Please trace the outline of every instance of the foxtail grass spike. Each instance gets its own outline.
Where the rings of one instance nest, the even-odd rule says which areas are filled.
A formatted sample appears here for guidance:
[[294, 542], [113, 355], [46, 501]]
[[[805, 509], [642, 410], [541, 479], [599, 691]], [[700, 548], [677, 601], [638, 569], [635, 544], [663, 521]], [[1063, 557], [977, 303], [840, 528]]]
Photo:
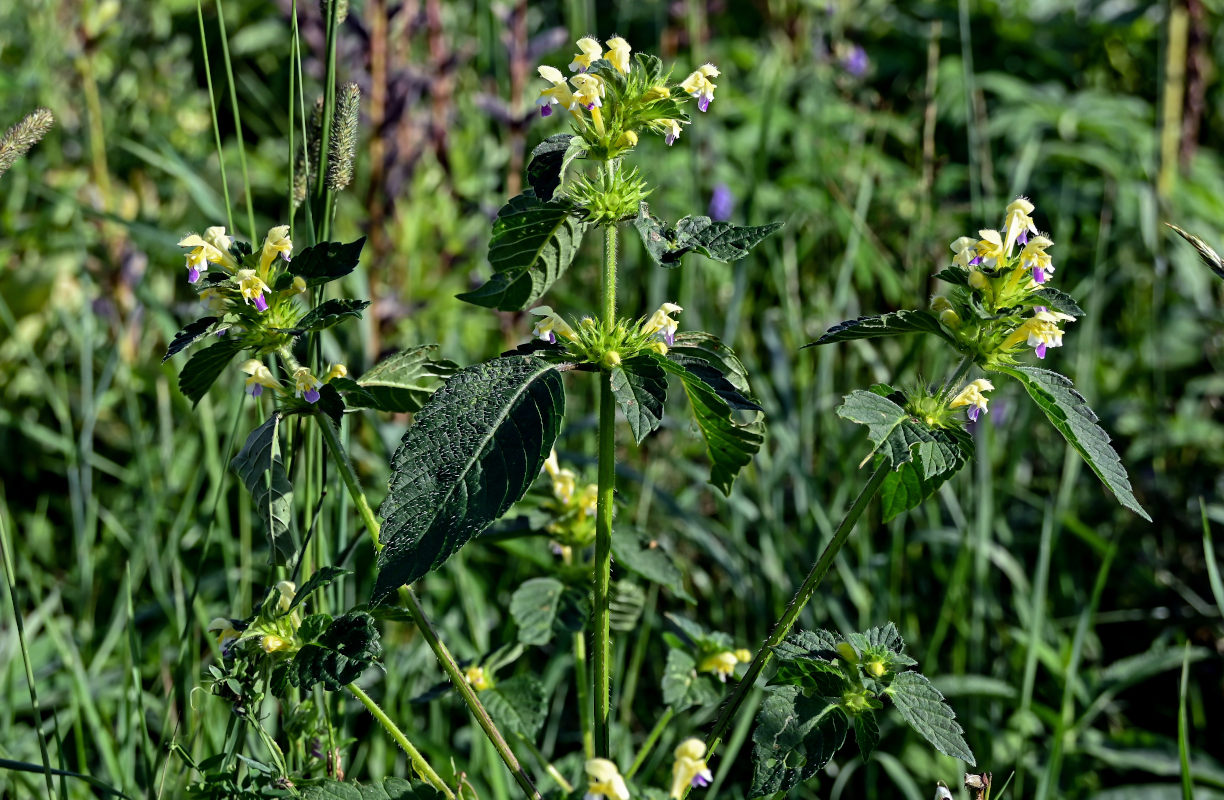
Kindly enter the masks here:
[[336, 108], [333, 116], [328, 158], [327, 187], [333, 191], [339, 191], [345, 188], [352, 180], [357, 141], [360, 104], [360, 91], [356, 83], [347, 83], [341, 88], [336, 101]]
[[323, 96], [319, 96], [316, 100], [309, 116], [306, 136], [308, 144], [308, 178], [317, 180], [315, 165], [319, 164], [323, 112], [325, 100]]
[[[336, 17], [337, 25], [345, 23], [349, 9], [349, 0], [337, 0]], [[329, 11], [329, 6], [330, 0], [320, 0], [320, 7], [323, 18], [326, 21]]]
[[49, 109], [41, 107], [29, 114], [8, 130], [0, 141], [0, 175], [4, 174], [13, 164], [30, 150], [32, 146], [41, 140], [54, 124], [54, 116]]

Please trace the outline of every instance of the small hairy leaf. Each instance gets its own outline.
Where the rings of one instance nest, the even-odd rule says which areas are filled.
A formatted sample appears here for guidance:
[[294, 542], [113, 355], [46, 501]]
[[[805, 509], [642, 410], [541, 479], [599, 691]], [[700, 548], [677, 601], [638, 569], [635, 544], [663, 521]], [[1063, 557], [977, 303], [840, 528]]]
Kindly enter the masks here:
[[535, 678], [528, 675], [517, 675], [506, 680], [500, 681], [491, 689], [481, 692], [480, 696], [490, 715], [501, 729], [512, 734], [518, 734], [530, 741], [534, 742], [546, 718], [548, 706], [544, 685]]
[[552, 200], [555, 192], [564, 179], [564, 172], [569, 162], [579, 153], [570, 151], [585, 152], [583, 139], [567, 132], [548, 137], [532, 150], [527, 167], [527, 179], [537, 197], [546, 202]]
[[590, 606], [586, 591], [569, 587], [558, 579], [545, 577], [527, 580], [512, 594], [510, 606], [510, 612], [519, 628], [518, 641], [524, 644], [543, 645], [551, 641], [556, 632], [577, 632], [583, 629], [590, 612]]
[[1054, 426], [1112, 492], [1121, 504], [1149, 522], [1151, 518], [1135, 497], [1124, 467], [1117, 454], [1110, 445], [1110, 436], [1097, 424], [1098, 418], [1069, 379], [1055, 372], [1035, 367], [1023, 366], [995, 368], [1021, 381], [1030, 396]]
[[1033, 292], [1034, 296], [1041, 299], [1041, 304], [1056, 311], [1071, 315], [1075, 317], [1081, 317], [1086, 314], [1069, 295], [1053, 287], [1041, 287]]
[[932, 686], [929, 680], [918, 672], [908, 671], [897, 674], [887, 689], [886, 694], [891, 697], [898, 711], [910, 726], [940, 752], [963, 761], [971, 765], [975, 765], [974, 757], [963, 737], [963, 730], [955, 720], [955, 714], [945, 702], [942, 694]]
[[692, 655], [682, 649], [672, 648], [668, 653], [662, 680], [663, 702], [677, 712], [696, 706], [704, 706], [717, 702], [721, 695], [709, 674], [699, 674], [696, 670], [696, 662]]
[[836, 409], [838, 416], [867, 426], [869, 437], [874, 444], [873, 453], [879, 453], [888, 459], [894, 469], [914, 460], [917, 454], [922, 467], [922, 477], [927, 478], [950, 474], [963, 465], [965, 459], [961, 441], [947, 429], [935, 429], [909, 414], [906, 410], [889, 399], [870, 391], [856, 390], [845, 397], [843, 404]]
[[736, 226], [726, 222], [715, 221], [706, 216], [685, 217], [674, 226], [670, 226], [649, 213], [647, 206], [644, 202], [634, 224], [649, 254], [658, 266], [670, 268], [679, 267], [682, 256], [690, 252], [695, 252], [717, 261], [730, 262], [744, 258], [762, 240], [783, 226], [781, 222], [758, 226]]
[[353, 242], [345, 244], [337, 242], [322, 242], [304, 249], [294, 256], [287, 269], [288, 274], [304, 279], [308, 287], [322, 285], [351, 273], [357, 266], [365, 240], [365, 236]]
[[162, 360], [164, 362], [197, 340], [205, 336], [212, 331], [219, 318], [214, 316], [204, 317], [186, 325], [183, 329], [176, 333], [169, 345], [166, 353]]
[[459, 299], [478, 305], [506, 311], [520, 311], [532, 306], [568, 268], [576, 253], [587, 225], [573, 216], [577, 208], [567, 200], [543, 201], [532, 192], [513, 197], [500, 211], [493, 227], [488, 258], [494, 274], [485, 285], [473, 291], [458, 295]]
[[422, 345], [404, 350], [385, 358], [355, 381], [364, 393], [348, 395], [348, 405], [355, 407], [362, 407], [397, 413], [417, 412], [442, 381], [455, 374], [457, 367], [449, 361], [433, 361], [430, 356], [437, 350], [437, 345]]
[[669, 555], [654, 543], [646, 541], [644, 537], [631, 535], [626, 531], [621, 531], [613, 538], [612, 545], [613, 556], [617, 565], [645, 579], [666, 587], [675, 595], [690, 602], [696, 602], [684, 589], [683, 574]]
[[433, 570], [505, 512], [522, 497], [542, 467], [559, 432], [564, 409], [562, 377], [553, 365], [532, 356], [513, 356], [475, 365], [456, 374], [423, 405], [392, 459], [389, 492], [380, 512], [387, 521], [382, 530], [384, 546], [378, 557], [379, 572], [374, 593], [376, 601]]
[[946, 340], [955, 344], [955, 340], [944, 330], [936, 317], [928, 312], [919, 310], [904, 310], [871, 316], [863, 316], [836, 324], [817, 340], [807, 346], [814, 346], [859, 339], [869, 339], [894, 336], [917, 332], [935, 334]]
[[822, 698], [805, 696], [796, 686], [782, 686], [771, 690], [766, 696], [757, 717], [752, 739], [753, 781], [748, 796], [754, 798], [785, 791], [812, 777], [825, 766], [844, 744], [849, 730], [849, 721], [841, 709]]
[[179, 376], [179, 386], [184, 395], [192, 400], [193, 406], [199, 402], [236, 354], [243, 349], [243, 345], [235, 339], [227, 337], [201, 350], [196, 351], [184, 366]]
[[349, 570], [330, 565], [324, 565], [314, 572], [311, 576], [296, 592], [290, 606], [290, 612], [299, 605], [313, 593], [325, 587], [344, 575], [351, 574]]
[[920, 443], [912, 452], [913, 460], [902, 464], [887, 475], [881, 487], [880, 494], [883, 521], [888, 522], [905, 511], [914, 508], [937, 491], [939, 487], [967, 463], [973, 452], [972, 438], [962, 428], [950, 429], [929, 429], [934, 441]]
[[363, 612], [350, 612], [334, 620], [314, 643], [304, 645], [294, 656], [289, 665], [288, 677], [291, 684], [300, 689], [309, 689], [320, 682], [330, 691], [337, 691], [358, 678], [383, 653], [373, 617]]
[[1200, 238], [1170, 223], [1165, 223], [1194, 247], [1205, 264], [1219, 277], [1224, 279], [1224, 260], [1217, 253]]
[[332, 327], [348, 317], [360, 318], [363, 310], [370, 305], [370, 301], [338, 298], [333, 298], [325, 301], [309, 311], [297, 322], [296, 330], [303, 332], [319, 331]]
[[281, 456], [278, 429], [282, 416], [280, 412], [274, 412], [269, 418], [252, 432], [239, 452], [231, 462], [230, 467], [238, 475], [250, 494], [257, 514], [262, 521], [269, 544], [269, 564], [282, 565], [289, 563], [297, 552], [297, 544], [291, 530], [292, 490]]
[[639, 355], [625, 361], [611, 371], [611, 388], [618, 406], [628, 421], [635, 440], [639, 443], [661, 423], [667, 387], [666, 375], [662, 367], [656, 359]]
[[434, 800], [439, 796], [437, 792], [422, 785], [415, 786], [405, 779], [394, 777], [385, 777], [381, 783], [363, 784], [352, 782], [344, 782], [325, 777], [321, 782], [306, 785], [301, 788], [301, 793], [304, 800]]

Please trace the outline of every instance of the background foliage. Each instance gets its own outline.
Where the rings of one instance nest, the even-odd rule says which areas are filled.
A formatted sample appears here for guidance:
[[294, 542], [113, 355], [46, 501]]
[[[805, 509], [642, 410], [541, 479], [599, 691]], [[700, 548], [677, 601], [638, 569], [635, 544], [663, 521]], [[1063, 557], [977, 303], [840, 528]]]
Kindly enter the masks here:
[[[522, 182], [524, 152], [557, 129], [534, 115], [534, 64], [563, 62], [578, 35], [612, 33], [688, 67], [712, 60], [724, 71], [716, 106], [664, 157], [663, 141], [643, 140], [644, 170], [659, 182], [650, 208], [671, 219], [717, 197], [738, 225], [785, 219], [788, 225], [745, 260], [727, 266], [693, 256], [682, 270], [657, 270], [632, 236], [623, 238], [621, 304], [634, 311], [678, 301], [687, 328], [713, 330], [741, 354], [767, 418], [767, 443], [726, 500], [709, 485], [702, 443], [682, 414], [620, 459], [633, 503], [620, 508], [618, 530], [637, 529], [674, 552], [689, 574], [682, 592], [649, 590], [642, 625], [616, 642], [625, 686], [615, 705], [618, 723], [640, 735], [655, 723], [665, 651], [657, 635], [669, 611], [755, 644], [863, 481], [864, 436], [831, 413], [850, 389], [947, 372], [922, 337], [798, 350], [836, 321], [925, 299], [955, 237], [992, 223], [1016, 193], [1032, 196], [1054, 241], [1060, 280], [1089, 312], [1053, 354], [1111, 430], [1153, 526], [1122, 510], [1013, 386], [975, 431], [976, 462], [921, 508], [883, 525], [875, 508], [802, 624], [855, 631], [895, 619], [911, 651], [954, 706], [981, 767], [1013, 778], [1013, 797], [1179, 797], [1176, 731], [1181, 644], [1192, 645], [1187, 701], [1198, 797], [1224, 793], [1221, 596], [1200, 511], [1219, 529], [1224, 451], [1224, 288], [1161, 223], [1172, 220], [1218, 247], [1224, 242], [1223, 5], [1068, 2], [632, 2], [596, 15], [594, 2], [353, 2], [340, 50], [341, 77], [362, 85], [365, 128], [354, 191], [341, 195], [336, 236], [370, 238], [351, 292], [375, 301], [363, 320], [323, 346], [358, 374], [388, 350], [437, 341], [442, 357], [467, 365], [523, 342], [532, 323], [521, 315], [478, 313], [454, 298], [486, 277], [489, 220]], [[39, 763], [35, 724], [51, 737], [53, 760], [134, 794], [181, 796], [189, 775], [164, 749], [172, 739], [193, 754], [216, 752], [226, 723], [223, 705], [190, 696], [213, 655], [202, 628], [212, 616], [245, 613], [273, 580], [244, 489], [224, 465], [258, 419], [233, 378], [194, 407], [176, 389], [177, 364], [159, 362], [171, 335], [193, 315], [175, 241], [225, 217], [203, 68], [212, 65], [235, 217], [243, 234], [238, 148], [217, 46], [215, 7], [202, 9], [210, 46], [202, 50], [194, 3], [20, 0], [0, 5], [0, 126], [43, 104], [58, 117], [53, 133], [4, 177], [0, 216], [0, 518], [15, 549], [17, 609], [23, 618], [42, 711], [32, 709], [9, 600], [0, 603], [0, 758]], [[289, 5], [231, 0], [225, 8], [258, 229], [280, 222], [287, 210]], [[509, 594], [549, 556], [544, 540], [515, 538], [512, 519], [425, 580], [421, 593], [457, 656], [472, 659], [513, 638]], [[483, 797], [516, 793], [458, 702], [412, 705], [441, 675], [409, 626], [387, 624], [381, 692], [390, 711], [434, 760], [463, 764]], [[799, 796], [929, 797], [935, 779], [956, 783], [955, 763], [887, 724], [872, 762], [847, 752]], [[356, 574], [326, 591], [336, 608], [369, 595], [373, 559], [341, 491], [329, 495], [318, 546]], [[374, 501], [385, 491], [389, 457], [408, 420], [390, 416], [355, 427], [349, 447]], [[346, 771], [372, 778], [405, 773], [395, 748], [352, 703]], [[587, 242], [552, 307], [593, 311], [598, 242]], [[747, 785], [747, 713], [719, 763], [712, 791], [739, 797]], [[561, 457], [592, 451], [594, 402], [570, 386], [578, 418], [561, 432]], [[550, 699], [543, 739], [574, 728], [574, 703], [556, 671], [540, 674]], [[319, 9], [301, 5], [308, 84], [321, 76]], [[644, 770], [665, 774], [669, 749], [706, 720], [681, 714]], [[0, 770], [0, 796], [42, 792], [42, 776]], [[85, 784], [67, 781], [68, 796], [86, 796]]]

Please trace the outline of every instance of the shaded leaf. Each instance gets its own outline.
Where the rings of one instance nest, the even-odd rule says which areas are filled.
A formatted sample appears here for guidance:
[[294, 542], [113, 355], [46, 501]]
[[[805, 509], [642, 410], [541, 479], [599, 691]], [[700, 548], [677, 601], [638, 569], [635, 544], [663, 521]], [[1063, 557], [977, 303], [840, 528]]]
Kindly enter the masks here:
[[457, 550], [502, 515], [521, 498], [539, 472], [559, 432], [564, 409], [564, 393], [560, 374], [553, 365], [531, 356], [514, 356], [476, 365], [457, 373], [423, 405], [394, 455], [388, 496], [382, 506], [384, 547], [378, 558], [379, 572], [374, 594], [376, 601], [438, 567]]
[[291, 530], [292, 490], [282, 459], [278, 431], [282, 416], [280, 412], [275, 412], [250, 434], [240, 451], [232, 460], [230, 466], [246, 487], [252, 498], [254, 508], [264, 527], [269, 544], [269, 564], [282, 565], [289, 563], [297, 553], [297, 544]]
[[768, 692], [758, 714], [752, 737], [753, 782], [748, 797], [754, 798], [788, 790], [801, 782], [809, 779], [822, 769], [844, 744], [849, 730], [849, 721], [841, 709], [821, 698], [805, 696], [796, 686], [781, 686]]
[[319, 387], [319, 398], [314, 405], [315, 409], [329, 418], [334, 426], [339, 427], [343, 418], [345, 407], [344, 399], [340, 395], [336, 387], [329, 382]]
[[585, 140], [568, 133], [561, 133], [548, 137], [532, 150], [527, 167], [527, 179], [537, 197], [546, 202], [553, 199], [554, 193], [563, 181], [565, 170], [570, 162], [581, 153], [585, 152]]
[[614, 582], [611, 587], [611, 595], [609, 599], [609, 625], [611, 629], [619, 631], [632, 631], [637, 629], [646, 601], [646, 593], [641, 587], [629, 580], [622, 579]]
[[308, 287], [312, 287], [322, 285], [351, 273], [358, 265], [361, 252], [365, 242], [365, 236], [351, 243], [323, 242], [306, 248], [294, 256], [287, 266], [287, 273], [295, 277], [302, 277]]
[[900, 714], [910, 726], [938, 750], [946, 755], [959, 759], [971, 765], [975, 765], [974, 757], [963, 737], [963, 730], [955, 720], [955, 714], [945, 702], [941, 693], [931, 685], [929, 680], [917, 672], [899, 672], [886, 690]]
[[879, 725], [874, 711], [866, 710], [854, 716], [854, 724], [855, 740], [864, 761], [868, 760], [878, 744], [880, 737]]
[[966, 268], [958, 266], [951, 266], [935, 274], [934, 277], [939, 280], [956, 285], [969, 287], [968, 278], [970, 273]]
[[860, 339], [869, 339], [894, 336], [912, 333], [931, 333], [955, 344], [955, 340], [943, 328], [936, 317], [928, 312], [919, 310], [903, 310], [872, 316], [863, 316], [836, 324], [818, 339], [807, 346], [814, 346]]
[[187, 325], [181, 330], [176, 333], [168, 347], [167, 351], [162, 360], [164, 362], [197, 340], [209, 334], [220, 319], [214, 316], [209, 316], [197, 320]]
[[321, 682], [329, 691], [337, 691], [358, 678], [383, 653], [373, 617], [363, 612], [351, 612], [333, 620], [315, 642], [304, 645], [293, 657], [289, 665], [288, 678], [293, 686], [305, 690]]
[[490, 715], [502, 731], [520, 735], [530, 741], [534, 742], [546, 718], [548, 706], [544, 685], [535, 678], [528, 675], [518, 675], [499, 682], [491, 689], [481, 692], [480, 697]]
[[348, 398], [349, 405], [399, 413], [417, 412], [442, 381], [454, 375], [459, 369], [449, 361], [433, 361], [430, 356], [437, 350], [437, 345], [425, 345], [407, 349], [385, 358], [357, 379], [356, 384], [365, 392]]
[[619, 408], [626, 418], [636, 441], [640, 444], [647, 435], [657, 429], [661, 422], [667, 386], [665, 373], [658, 360], [640, 355], [626, 360], [611, 371], [611, 388]]
[[179, 376], [178, 383], [183, 394], [197, 404], [235, 356], [243, 349], [242, 342], [228, 337], [203, 349], [196, 351], [184, 366]]
[[836, 409], [838, 416], [867, 426], [869, 438], [875, 445], [872, 452], [885, 456], [895, 469], [919, 457], [922, 478], [928, 478], [948, 474], [960, 468], [965, 460], [961, 439], [950, 433], [950, 429], [936, 429], [929, 426], [889, 399], [871, 391], [855, 390], [845, 397], [843, 404]]
[[613, 557], [617, 565], [647, 580], [664, 586], [677, 596], [690, 602], [696, 602], [684, 589], [683, 574], [673, 561], [669, 554], [662, 550], [656, 543], [648, 541], [644, 537], [621, 530], [613, 539], [612, 544]]
[[717, 702], [722, 694], [709, 674], [701, 674], [696, 671], [697, 664], [693, 656], [683, 649], [671, 648], [668, 653], [662, 680], [663, 702], [678, 712], [692, 707], [708, 705]]
[[1083, 317], [1085, 313], [1071, 296], [1053, 287], [1041, 287], [1033, 292], [1033, 296], [1042, 300], [1040, 304], [1057, 311], [1077, 317]]
[[684, 217], [673, 227], [650, 214], [644, 202], [634, 224], [650, 256], [659, 266], [674, 268], [679, 266], [682, 256], [690, 252], [696, 252], [717, 261], [730, 262], [744, 258], [762, 240], [783, 226], [781, 222], [760, 226], [736, 226], [726, 222], [715, 221], [706, 216]]
[[360, 318], [363, 310], [370, 305], [370, 301], [362, 300], [336, 298], [324, 301], [306, 313], [298, 322], [295, 330], [302, 332], [319, 331], [332, 327], [348, 317]]
[[967, 463], [973, 452], [972, 438], [962, 428], [948, 429], [929, 429], [935, 441], [920, 443], [912, 452], [913, 460], [902, 464], [887, 475], [880, 489], [880, 497], [883, 521], [888, 522], [905, 511], [914, 508], [937, 491], [941, 485], [949, 479]]

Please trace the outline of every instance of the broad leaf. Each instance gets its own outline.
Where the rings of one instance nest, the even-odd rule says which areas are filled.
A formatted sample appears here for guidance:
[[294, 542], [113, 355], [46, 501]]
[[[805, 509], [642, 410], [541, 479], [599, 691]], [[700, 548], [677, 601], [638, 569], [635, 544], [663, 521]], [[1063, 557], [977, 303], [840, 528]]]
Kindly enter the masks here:
[[176, 333], [169, 345], [166, 353], [162, 360], [164, 362], [197, 340], [205, 336], [213, 330], [220, 318], [209, 315], [186, 325], [183, 329]]
[[839, 639], [833, 634], [824, 630], [800, 630], [791, 633], [778, 645], [773, 648], [776, 657], [783, 661], [801, 659], [819, 659], [832, 660], [836, 655], [836, 649]]
[[831, 702], [836, 702], [848, 690], [852, 688], [848, 677], [836, 660], [800, 657], [786, 660], [779, 660], [777, 671], [771, 680], [771, 684], [783, 684], [799, 686], [808, 694], [826, 698]]
[[722, 695], [714, 681], [708, 674], [697, 673], [697, 663], [691, 654], [682, 649], [672, 648], [668, 653], [662, 680], [663, 702], [677, 712], [696, 706], [704, 706], [717, 702]]
[[662, 419], [667, 386], [666, 375], [658, 360], [644, 356], [636, 356], [625, 361], [611, 371], [611, 388], [618, 406], [628, 421], [635, 440], [639, 443], [650, 433], [657, 429]]
[[866, 710], [854, 716], [854, 724], [855, 740], [864, 761], [868, 760], [878, 744], [880, 737], [879, 725], [874, 711]]
[[613, 538], [612, 545], [613, 556], [617, 565], [645, 579], [666, 587], [675, 595], [690, 602], [696, 602], [684, 589], [683, 574], [673, 561], [671, 557], [654, 542], [645, 541], [643, 537], [635, 536], [627, 531], [621, 531]]
[[997, 367], [996, 369], [1020, 381], [1053, 425], [1082, 457], [1123, 506], [1150, 522], [1150, 517], [1135, 497], [1124, 467], [1110, 444], [1110, 436], [1097, 424], [1098, 418], [1067, 377], [1051, 371], [1030, 366]]
[[544, 686], [539, 680], [528, 675], [518, 675], [503, 681], [499, 681], [493, 688], [480, 693], [480, 698], [491, 716], [501, 730], [522, 736], [529, 741], [534, 742], [547, 716], [548, 704]]
[[1224, 279], [1224, 260], [1217, 253], [1200, 238], [1170, 223], [1165, 223], [1194, 247], [1205, 264], [1219, 277]]
[[934, 275], [935, 278], [951, 284], [968, 287], [969, 270], [963, 267], [957, 266], [952, 266], [939, 272]]
[[936, 317], [928, 312], [917, 310], [905, 310], [872, 316], [864, 316], [842, 322], [833, 326], [817, 340], [807, 346], [812, 346], [859, 339], [868, 339], [894, 336], [911, 333], [931, 333], [954, 343], [956, 342], [943, 328]]
[[647, 206], [643, 203], [634, 224], [650, 256], [659, 266], [674, 268], [679, 266], [682, 256], [690, 252], [695, 252], [717, 261], [730, 262], [744, 258], [762, 240], [782, 227], [784, 223], [773, 223], [762, 226], [736, 226], [726, 222], [715, 221], [705, 216], [683, 218], [674, 226], [670, 226], [649, 213]]
[[564, 410], [562, 376], [553, 365], [530, 356], [514, 356], [472, 366], [456, 374], [424, 404], [393, 457], [389, 493], [380, 511], [386, 522], [382, 530], [384, 547], [378, 556], [379, 572], [373, 597], [378, 600], [440, 566], [460, 548], [508, 510], [525, 493], [543, 465], [558, 434]]
[[353, 242], [345, 244], [337, 242], [323, 242], [306, 248], [294, 256], [287, 268], [287, 274], [304, 279], [308, 287], [319, 286], [349, 274], [357, 267], [365, 239], [364, 237]]
[[459, 299], [478, 305], [506, 311], [523, 310], [533, 305], [568, 268], [578, 250], [586, 225], [575, 217], [576, 207], [567, 200], [546, 202], [532, 194], [522, 194], [511, 199], [499, 212], [493, 226], [488, 257], [494, 273], [485, 285], [474, 291], [458, 295]]
[[884, 522], [888, 522], [905, 511], [914, 508], [937, 491], [939, 487], [963, 467], [971, 457], [973, 450], [972, 438], [961, 428], [943, 429], [927, 428], [934, 441], [921, 443], [912, 450], [913, 460], [902, 464], [887, 475], [880, 489], [881, 506]]
[[233, 338], [226, 338], [194, 353], [180, 372], [178, 383], [183, 394], [192, 400], [193, 405], [199, 402], [237, 353], [243, 349], [242, 343]]
[[972, 766], [975, 762], [974, 757], [963, 737], [963, 730], [955, 720], [955, 714], [945, 702], [942, 694], [932, 686], [929, 680], [917, 672], [908, 671], [897, 674], [885, 692], [893, 701], [898, 711], [910, 726], [938, 750], [946, 755], [962, 760]]
[[328, 691], [337, 691], [358, 678], [383, 653], [373, 617], [363, 612], [351, 612], [334, 620], [314, 643], [304, 645], [294, 656], [289, 665], [288, 678], [293, 686], [305, 690], [321, 682]]
[[414, 786], [407, 780], [395, 777], [385, 777], [381, 783], [362, 784], [353, 782], [344, 782], [325, 777], [321, 782], [301, 786], [301, 796], [306, 800], [434, 800], [440, 796], [437, 792], [428, 787], [421, 785]]
[[590, 604], [587, 591], [568, 586], [555, 578], [544, 577], [527, 580], [511, 595], [510, 612], [519, 629], [518, 641], [524, 644], [543, 645], [552, 640], [554, 634], [565, 632], [574, 633], [583, 630], [590, 613]]
[[585, 152], [585, 140], [567, 132], [548, 137], [532, 150], [527, 167], [527, 179], [537, 197], [546, 202], [552, 200], [555, 192], [563, 181], [565, 170], [570, 162], [581, 153]]
[[761, 411], [760, 407], [750, 391], [747, 372], [742, 363], [732, 350], [714, 335], [701, 331], [688, 331], [677, 335], [667, 354], [670, 359], [686, 366], [703, 366], [716, 372], [734, 389], [735, 393], [728, 392], [726, 386], [720, 385], [718, 390], [733, 407], [740, 410]]
[[1041, 287], [1033, 292], [1033, 296], [1041, 300], [1040, 304], [1056, 311], [1071, 315], [1078, 318], [1084, 316], [1085, 312], [1078, 305], [1071, 296], [1053, 287]]
[[868, 427], [869, 437], [874, 444], [873, 453], [879, 453], [888, 459], [894, 469], [913, 460], [918, 454], [924, 479], [955, 472], [965, 462], [961, 440], [946, 429], [932, 428], [889, 399], [871, 391], [856, 390], [847, 396], [837, 410], [839, 416]]
[[844, 744], [849, 730], [849, 720], [841, 709], [822, 698], [805, 696], [797, 686], [781, 686], [768, 693], [758, 713], [754, 732], [752, 758], [754, 766], [753, 781], [748, 796], [754, 798], [785, 791], [812, 777], [825, 766]]
[[292, 490], [282, 459], [278, 431], [282, 415], [275, 411], [269, 418], [252, 432], [230, 465], [250, 493], [256, 513], [262, 521], [269, 544], [269, 564], [280, 565], [289, 563], [297, 552], [297, 544], [291, 530]]
[[313, 593], [325, 587], [344, 575], [351, 574], [349, 570], [330, 565], [324, 565], [314, 572], [311, 576], [295, 593], [289, 609], [291, 611], [299, 605]]
[[437, 349], [437, 345], [425, 345], [408, 349], [385, 358], [357, 379], [356, 383], [365, 392], [348, 395], [349, 406], [372, 408], [383, 411], [403, 413], [418, 411], [443, 380], [455, 374], [457, 367], [449, 361], [433, 361], [430, 357]]
[[306, 313], [298, 322], [295, 330], [302, 332], [319, 331], [332, 327], [348, 317], [360, 318], [363, 310], [370, 305], [370, 301], [350, 299], [335, 298], [324, 301]]

